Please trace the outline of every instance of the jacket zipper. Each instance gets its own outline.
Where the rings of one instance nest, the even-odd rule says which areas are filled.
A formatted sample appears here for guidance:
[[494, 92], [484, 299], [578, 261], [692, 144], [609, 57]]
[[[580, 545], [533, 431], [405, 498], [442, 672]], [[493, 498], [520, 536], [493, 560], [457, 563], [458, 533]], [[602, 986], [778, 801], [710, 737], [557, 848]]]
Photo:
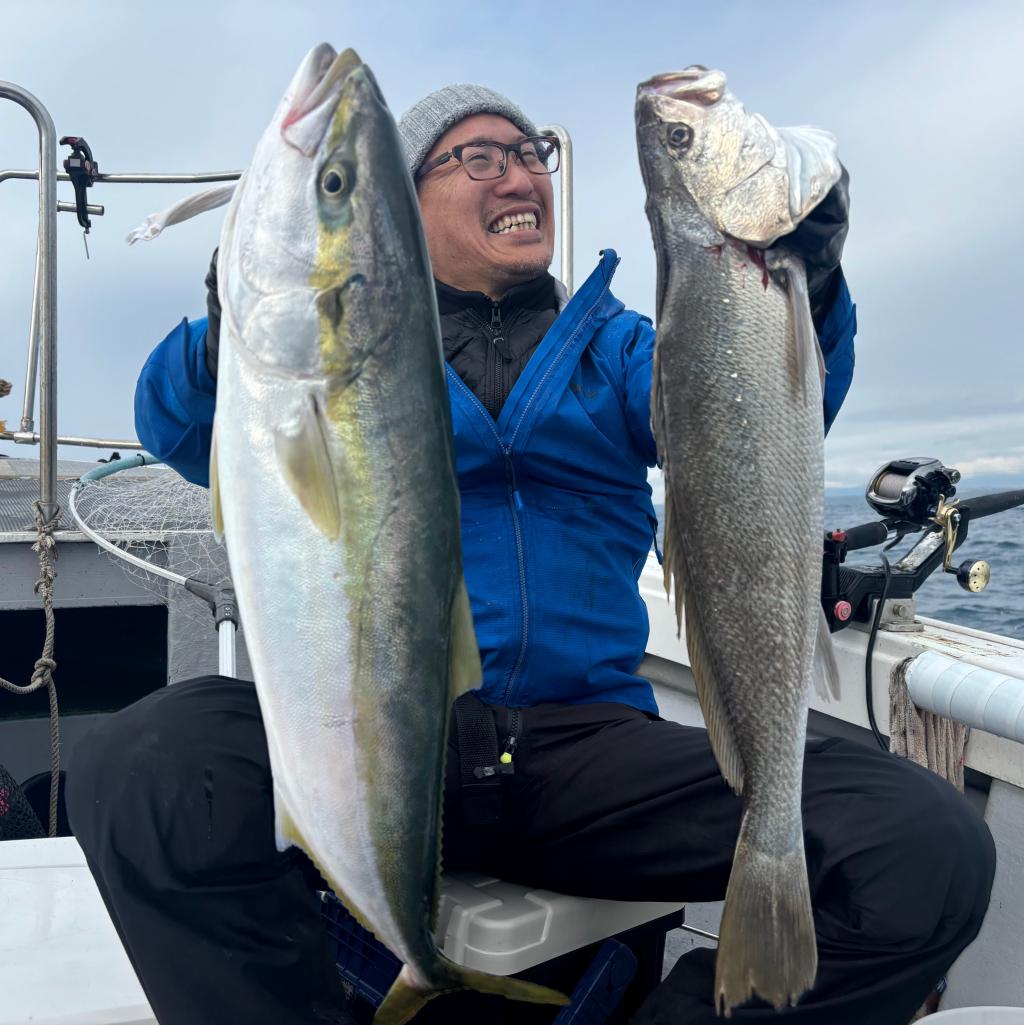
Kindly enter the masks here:
[[503, 368], [504, 360], [498, 347], [499, 339], [503, 344], [500, 303], [492, 301], [490, 326], [491, 334], [491, 347], [493, 352], [495, 367], [493, 406], [496, 421], [504, 404], [503, 389]]
[[516, 485], [514, 468], [510, 447], [503, 444], [502, 449], [505, 457], [507, 485], [516, 544], [521, 596], [522, 622], [522, 634], [519, 654], [506, 684], [504, 699], [506, 706], [510, 703], [513, 687], [525, 657], [529, 635], [529, 612], [527, 599], [524, 549], [518, 514], [523, 507], [522, 499]]

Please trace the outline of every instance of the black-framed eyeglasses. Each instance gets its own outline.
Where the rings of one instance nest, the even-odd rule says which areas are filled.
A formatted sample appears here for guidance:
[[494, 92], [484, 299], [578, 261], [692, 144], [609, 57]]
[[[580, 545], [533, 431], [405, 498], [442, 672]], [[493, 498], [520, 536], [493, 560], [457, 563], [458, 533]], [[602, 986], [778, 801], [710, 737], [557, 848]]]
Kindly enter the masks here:
[[557, 138], [549, 136], [528, 137], [515, 143], [506, 143], [484, 140], [454, 146], [449, 150], [424, 164], [417, 173], [416, 178], [420, 179], [430, 171], [454, 159], [458, 162], [469, 177], [475, 180], [490, 180], [500, 178], [506, 173], [509, 155], [514, 153], [520, 164], [529, 172], [538, 175], [549, 175], [558, 169], [560, 149]]

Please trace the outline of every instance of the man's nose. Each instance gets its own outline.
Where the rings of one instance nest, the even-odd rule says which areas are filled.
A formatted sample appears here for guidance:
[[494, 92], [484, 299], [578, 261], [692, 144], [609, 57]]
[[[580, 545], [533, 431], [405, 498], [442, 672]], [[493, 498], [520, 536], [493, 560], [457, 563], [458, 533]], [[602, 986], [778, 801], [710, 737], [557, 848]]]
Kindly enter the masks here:
[[508, 159], [505, 174], [496, 183], [496, 191], [501, 195], [514, 194], [532, 194], [534, 189], [533, 176], [526, 169], [515, 153], [510, 153]]

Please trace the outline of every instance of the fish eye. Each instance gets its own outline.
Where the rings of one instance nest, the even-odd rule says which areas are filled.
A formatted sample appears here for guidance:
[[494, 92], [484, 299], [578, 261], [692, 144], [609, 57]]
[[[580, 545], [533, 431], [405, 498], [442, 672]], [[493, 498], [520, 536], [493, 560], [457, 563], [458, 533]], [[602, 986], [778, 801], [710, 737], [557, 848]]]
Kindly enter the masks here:
[[334, 162], [325, 167], [320, 176], [320, 190], [327, 198], [334, 199], [340, 198], [349, 191], [351, 176], [345, 165], [340, 162]]
[[689, 125], [679, 123], [668, 126], [666, 135], [668, 146], [678, 153], [686, 152], [693, 140], [693, 130]]

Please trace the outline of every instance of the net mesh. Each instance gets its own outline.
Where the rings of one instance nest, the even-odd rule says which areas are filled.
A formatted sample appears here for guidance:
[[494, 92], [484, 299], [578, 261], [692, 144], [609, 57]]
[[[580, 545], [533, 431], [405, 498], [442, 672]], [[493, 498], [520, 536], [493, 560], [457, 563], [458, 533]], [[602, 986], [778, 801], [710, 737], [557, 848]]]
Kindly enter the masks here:
[[[99, 480], [82, 482], [77, 492], [76, 510], [80, 519], [91, 529], [122, 551], [144, 561], [153, 571], [138, 566], [108, 552], [102, 553], [149, 592], [165, 597], [173, 583], [158, 574], [157, 569], [166, 569], [186, 577], [197, 578], [217, 588], [231, 586], [226, 549], [214, 537], [210, 518], [209, 493], [206, 489], [189, 483], [177, 473], [165, 467], [144, 467], [114, 473]], [[183, 613], [207, 627], [212, 627], [211, 611], [199, 598], [181, 603]]]

